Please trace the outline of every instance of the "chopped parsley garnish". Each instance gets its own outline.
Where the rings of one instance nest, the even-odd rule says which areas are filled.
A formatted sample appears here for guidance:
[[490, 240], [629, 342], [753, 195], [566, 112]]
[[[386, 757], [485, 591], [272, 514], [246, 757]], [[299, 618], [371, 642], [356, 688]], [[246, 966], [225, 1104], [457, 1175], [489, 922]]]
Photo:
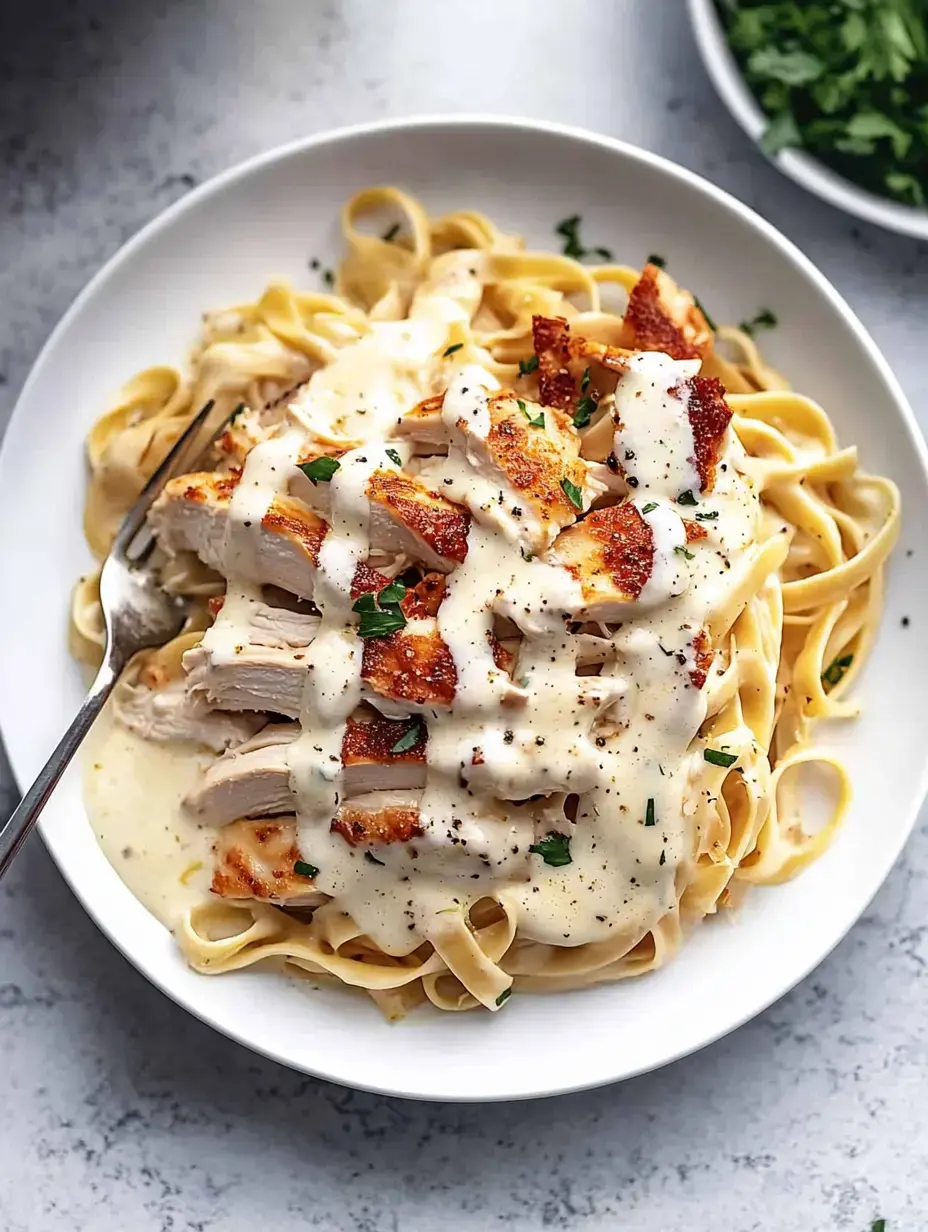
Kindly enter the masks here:
[[658, 508], [657, 502], [649, 502], [642, 508], [641, 513], [643, 514], [647, 514]]
[[517, 399], [517, 404], [521, 412], [526, 418], [531, 426], [545, 428], [545, 421], [544, 412], [540, 411], [534, 418], [528, 410], [525, 402], [521, 399]]
[[399, 604], [405, 596], [407, 589], [404, 583], [398, 579], [394, 579], [380, 591], [377, 597], [380, 607]]
[[400, 232], [400, 223], [394, 223], [382, 236], [383, 241], [389, 243], [394, 241]]
[[588, 366], [584, 371], [581, 379], [580, 388], [581, 393], [585, 393], [589, 386], [591, 381], [591, 370]]
[[585, 395], [579, 399], [576, 410], [573, 417], [574, 426], [579, 430], [585, 427], [589, 424], [592, 415], [598, 408], [598, 404], [590, 395]]
[[368, 862], [378, 866], [384, 866], [384, 862], [379, 860], [369, 851], [364, 851], [364, 859]]
[[715, 323], [699, 300], [695, 295], [693, 299], [695, 306], [703, 315], [710, 330], [716, 333], [717, 327]]
[[712, 511], [710, 512], [697, 512], [695, 516], [699, 520], [703, 521], [710, 520], [716, 520], [718, 517], [718, 511]]
[[408, 752], [418, 744], [421, 738], [422, 732], [421, 724], [415, 724], [401, 737], [397, 741], [391, 749], [391, 754], [396, 754]]
[[684, 490], [677, 498], [677, 504], [685, 506], [694, 506], [697, 504], [697, 500], [692, 490]]
[[527, 562], [531, 562], [534, 558], [534, 554], [523, 546], [520, 546], [520, 552], [523, 559]]
[[337, 459], [326, 456], [321, 456], [307, 463], [299, 464], [299, 468], [314, 485], [320, 482], [329, 482], [340, 467], [340, 463]]
[[666, 859], [666, 850], [662, 849], [659, 861], [659, 865], [664, 866]]
[[247, 408], [247, 404], [243, 401], [236, 406], [229, 418], [229, 425], [233, 424], [236, 420]]
[[655, 811], [655, 804], [653, 798], [648, 798], [646, 806], [646, 809], [644, 825], [647, 827], [652, 827], [656, 824]]
[[647, 259], [647, 263], [652, 265], [660, 269], [664, 269], [666, 266], [666, 258], [658, 254], [651, 253]]
[[727, 753], [707, 747], [704, 751], [704, 760], [708, 763], [724, 768], [730, 768], [737, 760], [737, 755]]
[[678, 545], [673, 548], [675, 553], [688, 560], [694, 559], [694, 554], [687, 549], [684, 545]]
[[595, 256], [604, 261], [610, 261], [614, 258], [612, 252], [604, 247], [586, 248], [581, 241], [579, 231], [582, 220], [581, 216], [577, 214], [566, 218], [556, 225], [555, 231], [563, 240], [562, 253], [567, 256], [581, 261], [590, 256]]
[[519, 360], [518, 364], [520, 377], [529, 375], [537, 370], [539, 365], [538, 356], [534, 354], [526, 360]]
[[443, 353], [443, 358], [446, 358], [454, 354], [462, 348], [464, 344], [462, 343], [456, 343], [458, 344], [453, 344], [447, 347]]
[[886, 1220], [882, 1218], [878, 1218], [872, 1222], [870, 1232], [886, 1232]]
[[495, 1001], [496, 1006], [501, 1006], [512, 996], [512, 988], [510, 987], [502, 991]]
[[319, 874], [319, 869], [315, 866], [307, 862], [300, 860], [296, 860], [293, 866], [294, 873], [300, 876], [310, 878], [314, 878]]
[[873, 192], [921, 208], [928, 202], [928, 131], [924, 107], [928, 94], [928, 9], [922, 0], [842, 0], [841, 4], [787, 0], [728, 0], [717, 4], [732, 51], [769, 122], [761, 144], [770, 157], [785, 148], [803, 148], [838, 173]]
[[778, 322], [777, 318], [773, 312], [763, 307], [753, 318], [741, 322], [739, 328], [749, 336], [753, 337], [757, 331], [765, 329], [771, 329], [777, 326]]
[[570, 837], [556, 831], [552, 831], [537, 843], [529, 846], [530, 852], [541, 856], [546, 864], [555, 867], [567, 866], [573, 862], [570, 853]]
[[565, 495], [572, 504], [579, 510], [583, 511], [583, 499], [581, 491], [579, 487], [565, 477], [560, 481], [560, 486]]
[[[407, 591], [402, 582], [395, 580], [381, 590], [376, 601], [372, 592], [359, 597], [351, 607], [360, 616], [358, 635], [362, 638], [385, 636], [397, 631], [407, 624], [406, 618], [398, 604]], [[378, 608], [378, 601], [384, 606]]]
[[364, 610], [360, 612], [360, 620], [357, 634], [362, 638], [386, 636], [391, 634], [406, 626], [407, 621], [405, 616], [400, 608], [396, 607], [385, 611], [374, 611]]
[[402, 466], [402, 459], [399, 453], [394, 449], [388, 447], [385, 451], [388, 458], [398, 466]]
[[853, 661], [853, 654], [847, 654], [836, 658], [830, 663], [821, 676], [822, 682], [830, 687], [836, 686], [841, 680]]

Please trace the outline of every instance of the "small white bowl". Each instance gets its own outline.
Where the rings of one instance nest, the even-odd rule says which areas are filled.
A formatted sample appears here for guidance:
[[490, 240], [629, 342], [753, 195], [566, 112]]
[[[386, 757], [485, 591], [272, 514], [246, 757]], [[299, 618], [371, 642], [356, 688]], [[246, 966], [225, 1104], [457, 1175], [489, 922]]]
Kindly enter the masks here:
[[[899, 233], [928, 240], [928, 210], [907, 206], [869, 192], [836, 173], [812, 156], [800, 150], [783, 150], [770, 159], [778, 168], [795, 181], [821, 198], [851, 214]], [[745, 80], [738, 64], [728, 45], [723, 27], [713, 0], [688, 0], [689, 11], [700, 53], [709, 74], [720, 96], [742, 128], [758, 145], [769, 121]]]

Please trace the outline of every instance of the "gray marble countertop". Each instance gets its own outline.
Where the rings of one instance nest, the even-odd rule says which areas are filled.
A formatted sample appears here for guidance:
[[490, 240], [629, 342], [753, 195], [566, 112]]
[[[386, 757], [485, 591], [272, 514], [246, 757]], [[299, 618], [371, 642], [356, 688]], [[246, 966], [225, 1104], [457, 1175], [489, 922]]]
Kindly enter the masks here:
[[[816, 973], [759, 1019], [698, 1055], [618, 1087], [537, 1104], [478, 1107], [419, 1105], [347, 1091], [291, 1073], [212, 1033], [147, 985], [88, 921], [36, 838], [0, 892], [0, 1232], [162, 1232], [316, 1228], [364, 1232], [552, 1228], [586, 1230], [866, 1232], [879, 1215], [890, 1232], [922, 1232], [928, 1224], [928, 1007], [927, 838], [921, 831], [862, 921]], [[191, 186], [258, 150], [332, 125], [409, 112], [482, 110], [558, 119], [628, 138], [693, 168], [760, 210], [808, 253], [845, 294], [888, 355], [920, 415], [928, 414], [928, 247], [855, 222], [808, 196], [765, 164], [719, 104], [697, 58], [681, 0], [249, 0], [73, 0], [68, 5], [7, 0], [0, 12], [0, 424], [6, 417], [44, 338], [83, 283], [137, 228]]]

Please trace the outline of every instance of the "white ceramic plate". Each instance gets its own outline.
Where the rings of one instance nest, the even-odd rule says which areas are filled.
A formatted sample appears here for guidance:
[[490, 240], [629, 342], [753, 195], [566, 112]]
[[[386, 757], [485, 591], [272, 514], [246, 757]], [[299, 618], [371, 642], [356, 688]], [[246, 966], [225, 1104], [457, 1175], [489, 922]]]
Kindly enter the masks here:
[[859, 688], [865, 717], [833, 734], [854, 768], [856, 800], [838, 842], [825, 858], [789, 886], [755, 891], [738, 918], [701, 927], [674, 963], [656, 976], [552, 998], [518, 996], [498, 1015], [424, 1013], [390, 1027], [367, 1000], [260, 972], [205, 978], [188, 970], [166, 931], [138, 904], [100, 853], [86, 819], [76, 774], [68, 776], [47, 809], [41, 829], [47, 845], [89, 913], [138, 968], [176, 1001], [229, 1036], [290, 1066], [350, 1085], [414, 1097], [471, 1100], [528, 1097], [594, 1086], [656, 1067], [712, 1041], [762, 1010], [811, 970], [846, 933], [882, 882], [913, 825], [923, 793], [928, 727], [928, 669], [923, 620], [901, 629], [902, 614], [918, 615], [922, 562], [904, 551], [928, 526], [925, 450], [909, 409], [888, 367], [848, 307], [805, 257], [756, 214], [687, 171], [617, 141], [555, 126], [489, 119], [435, 119], [356, 128], [301, 142], [253, 160], [192, 192], [134, 238], [89, 285], [56, 329], [25, 385], [0, 458], [0, 574], [5, 598], [0, 646], [0, 722], [20, 783], [31, 780], [78, 705], [82, 680], [64, 645], [69, 590], [89, 558], [80, 531], [84, 433], [124, 379], [148, 364], [182, 357], [204, 308], [253, 298], [273, 275], [311, 286], [308, 258], [337, 259], [339, 205], [362, 185], [393, 180], [421, 196], [431, 210], [477, 207], [537, 245], [552, 246], [556, 221], [581, 210], [588, 242], [606, 244], [631, 264], [658, 250], [719, 320], [738, 320], [764, 305], [776, 311], [782, 325], [768, 336], [770, 358], [831, 412], [843, 440], [857, 442], [867, 467], [893, 475], [903, 492], [906, 531], [890, 579], [884, 630]]
[[[909, 206], [872, 193], [841, 176], [812, 156], [800, 150], [782, 150], [771, 160], [783, 172], [805, 188], [846, 212], [900, 233], [922, 239], [928, 238], [928, 210]], [[726, 41], [722, 24], [713, 0], [687, 0], [698, 47], [709, 74], [720, 96], [736, 120], [758, 145], [769, 121], [745, 81], [739, 66]]]

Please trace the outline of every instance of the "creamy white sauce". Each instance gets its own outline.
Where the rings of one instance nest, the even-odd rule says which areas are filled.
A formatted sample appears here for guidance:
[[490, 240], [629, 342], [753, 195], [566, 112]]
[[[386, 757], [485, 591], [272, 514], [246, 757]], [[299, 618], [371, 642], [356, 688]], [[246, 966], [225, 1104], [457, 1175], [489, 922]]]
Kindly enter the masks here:
[[[730, 432], [714, 490], [684, 516], [704, 515], [705, 540], [688, 546], [681, 516], [671, 504], [684, 491], [700, 492], [686, 402], [670, 392], [699, 366], [648, 353], [633, 358], [617, 392], [616, 449], [627, 474], [639, 480], [634, 501], [654, 532], [654, 571], [628, 617], [603, 643], [601, 674], [577, 675], [578, 639], [568, 624], [583, 605], [579, 584], [566, 570], [526, 551], [526, 537], [542, 533], [513, 512], [518, 499], [488, 469], [484, 448], [491, 426], [487, 398], [498, 383], [480, 364], [445, 358], [449, 327], [472, 316], [480, 300], [480, 271], [465, 259], [434, 266], [434, 285], [416, 296], [409, 321], [379, 323], [312, 378], [291, 409], [298, 428], [251, 451], [236, 495], [224, 550], [230, 597], [207, 641], [216, 654], [234, 655], [236, 631], [253, 622], [260, 596], [240, 579], [250, 571], [251, 532], [276, 494], [287, 490], [301, 440], [363, 442], [346, 453], [324, 496], [330, 529], [321, 548], [314, 597], [322, 618], [307, 652], [300, 736], [287, 750], [303, 857], [320, 869], [316, 883], [387, 953], [406, 954], [440, 931], [445, 914], [493, 893], [517, 912], [520, 935], [563, 947], [643, 934], [675, 903], [675, 872], [695, 848], [686, 796], [691, 743], [705, 715], [705, 693], [692, 686], [693, 639], [731, 585], [731, 572], [755, 539], [759, 502], [736, 470], [740, 450]], [[362, 646], [349, 592], [356, 567], [370, 552], [367, 484], [399, 415], [451, 376], [442, 414], [452, 440], [449, 455], [427, 471], [445, 494], [467, 504], [473, 515], [466, 560], [449, 577], [437, 624], [455, 663], [458, 690], [451, 708], [428, 710], [427, 784], [418, 802], [422, 837], [376, 850], [376, 864], [330, 828], [342, 800], [341, 747], [346, 721], [360, 699]], [[511, 676], [494, 662], [491, 636], [500, 617], [516, 625], [522, 637]], [[553, 868], [528, 849], [553, 831], [569, 838], [571, 863]], [[146, 809], [146, 825], [179, 827], [179, 793]], [[116, 757], [112, 775], [131, 783], [134, 771]], [[409, 713], [401, 705], [383, 703], [384, 714]], [[563, 811], [568, 800], [577, 809], [573, 822]], [[166, 867], [156, 854], [153, 877]]]

